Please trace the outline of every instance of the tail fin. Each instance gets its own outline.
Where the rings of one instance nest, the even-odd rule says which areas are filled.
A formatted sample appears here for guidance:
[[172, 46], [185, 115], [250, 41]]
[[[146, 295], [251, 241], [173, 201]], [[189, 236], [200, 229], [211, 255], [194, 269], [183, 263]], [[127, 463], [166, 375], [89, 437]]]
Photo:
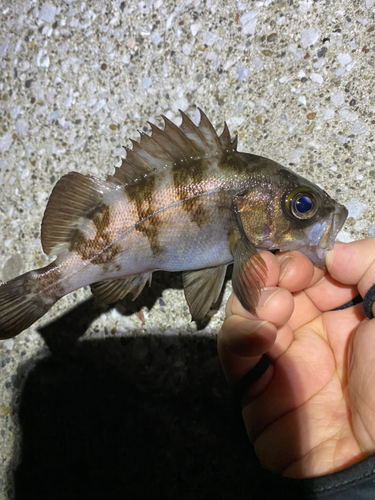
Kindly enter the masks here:
[[55, 301], [51, 300], [47, 301], [44, 299], [43, 294], [33, 292], [32, 283], [36, 282], [35, 271], [31, 271], [16, 278], [6, 283], [0, 284], [0, 339], [5, 339], [13, 337], [27, 328], [44, 315], [48, 311]]

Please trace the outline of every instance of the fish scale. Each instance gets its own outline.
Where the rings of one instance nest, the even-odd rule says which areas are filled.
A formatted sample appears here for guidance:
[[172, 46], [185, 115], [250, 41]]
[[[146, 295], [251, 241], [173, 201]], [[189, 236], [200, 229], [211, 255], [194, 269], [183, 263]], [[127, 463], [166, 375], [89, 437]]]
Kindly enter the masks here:
[[41, 236], [43, 249], [47, 255], [56, 255], [56, 259], [44, 268], [32, 271], [0, 285], [0, 339], [12, 337], [33, 324], [61, 297], [83, 286], [90, 285], [93, 293], [110, 304], [130, 294], [134, 299], [140, 294], [155, 270], [182, 271], [185, 295], [194, 320], [203, 320], [219, 297], [228, 265], [233, 262], [233, 289], [244, 307], [255, 315], [260, 291], [265, 282], [266, 268], [258, 250], [301, 250], [316, 265], [324, 268], [324, 257], [346, 219], [347, 210], [316, 185], [267, 158], [237, 151], [237, 136], [232, 141], [227, 125], [219, 136], [204, 113], [200, 109], [201, 121], [197, 127], [183, 112], [180, 128], [164, 117], [164, 130], [150, 123], [151, 137], [140, 131], [140, 142], [132, 141], [132, 149], [126, 148], [126, 158], [105, 181], [72, 171], [58, 181], [50, 196], [42, 222]]

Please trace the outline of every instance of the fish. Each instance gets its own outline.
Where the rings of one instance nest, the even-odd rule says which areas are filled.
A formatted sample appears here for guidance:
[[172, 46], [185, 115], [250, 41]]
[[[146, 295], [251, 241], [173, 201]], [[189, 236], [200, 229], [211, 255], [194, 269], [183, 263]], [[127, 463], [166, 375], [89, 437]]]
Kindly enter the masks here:
[[41, 318], [61, 297], [89, 284], [94, 295], [110, 304], [130, 295], [133, 299], [137, 298], [156, 270], [182, 272], [184, 292], [193, 320], [202, 321], [220, 296], [228, 266], [233, 263], [232, 283], [234, 291], [244, 308], [254, 314], [268, 272], [259, 250], [280, 251], [300, 250], [317, 266], [324, 268], [324, 255], [331, 247], [348, 214], [347, 209], [335, 201], [321, 188], [287, 168], [268, 158], [238, 151], [238, 136], [232, 138], [226, 122], [219, 136], [204, 112], [199, 108], [200, 122], [197, 126], [183, 111], [180, 127], [163, 116], [164, 129], [149, 122], [151, 135], [139, 131], [140, 141], [132, 140], [132, 148], [125, 147], [126, 155], [119, 167], [104, 180], [76, 172], [65, 174], [55, 185], [48, 201], [41, 225], [41, 243], [45, 254], [57, 257], [45, 267], [30, 271], [0, 285], [0, 339], [12, 338]]

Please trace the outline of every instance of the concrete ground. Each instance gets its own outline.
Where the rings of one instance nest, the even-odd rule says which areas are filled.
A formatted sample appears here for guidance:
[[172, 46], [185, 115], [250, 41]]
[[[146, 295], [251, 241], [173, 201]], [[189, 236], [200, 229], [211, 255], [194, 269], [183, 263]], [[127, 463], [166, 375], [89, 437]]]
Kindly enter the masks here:
[[[219, 130], [226, 119], [232, 134], [238, 133], [240, 150], [269, 157], [314, 181], [349, 209], [349, 218], [339, 238], [344, 242], [375, 235], [375, 170], [373, 165], [375, 118], [374, 71], [375, 55], [374, 1], [344, 2], [333, 0], [222, 2], [213, 0], [177, 2], [144, 0], [139, 2], [0, 0], [0, 281], [48, 263], [40, 245], [40, 225], [48, 197], [58, 178], [72, 170], [105, 179], [139, 130], [149, 131], [148, 120], [160, 125], [161, 113], [179, 124], [178, 108], [197, 121], [199, 105]], [[93, 300], [89, 290], [80, 290], [61, 300], [41, 321], [15, 338], [0, 343], [0, 499], [133, 498], [259, 498], [262, 473], [230, 402], [230, 395], [216, 355], [215, 338], [224, 316], [224, 305], [231, 289], [228, 281], [221, 308], [208, 325], [191, 324], [179, 277], [159, 272], [152, 287], [134, 303], [126, 301], [109, 310]]]

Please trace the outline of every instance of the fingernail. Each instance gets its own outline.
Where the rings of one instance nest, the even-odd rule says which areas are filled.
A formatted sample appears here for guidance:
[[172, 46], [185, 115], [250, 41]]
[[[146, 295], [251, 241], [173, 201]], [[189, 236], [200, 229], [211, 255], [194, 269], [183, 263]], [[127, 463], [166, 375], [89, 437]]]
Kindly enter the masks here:
[[330, 269], [332, 267], [333, 259], [333, 252], [330, 250], [329, 252], [328, 250], [325, 256], [325, 262], [327, 269]]
[[279, 281], [283, 280], [282, 279], [285, 275], [287, 271], [289, 266], [293, 259], [293, 257], [289, 256], [285, 256], [281, 261], [279, 264], [280, 266], [280, 274]]
[[265, 307], [272, 297], [277, 294], [280, 290], [280, 288], [273, 287], [269, 287], [262, 290], [260, 297], [259, 302], [257, 307]]
[[265, 324], [268, 322], [266, 321], [259, 321], [249, 320], [245, 322], [244, 321], [244, 326], [248, 331], [248, 333], [254, 333]]
[[328, 270], [332, 265], [333, 261], [333, 251], [335, 246], [337, 247], [342, 245], [346, 245], [346, 243], [342, 242], [336, 240], [334, 244], [334, 245], [333, 249], [326, 252], [325, 259], [325, 263]]

